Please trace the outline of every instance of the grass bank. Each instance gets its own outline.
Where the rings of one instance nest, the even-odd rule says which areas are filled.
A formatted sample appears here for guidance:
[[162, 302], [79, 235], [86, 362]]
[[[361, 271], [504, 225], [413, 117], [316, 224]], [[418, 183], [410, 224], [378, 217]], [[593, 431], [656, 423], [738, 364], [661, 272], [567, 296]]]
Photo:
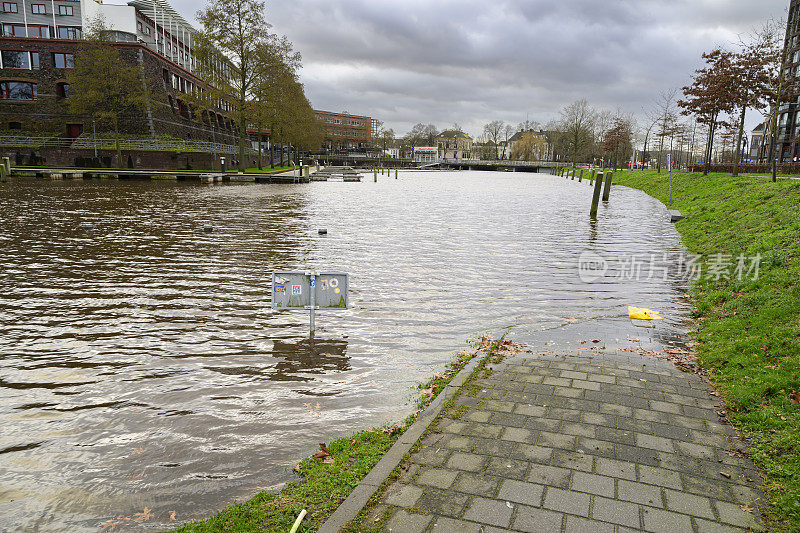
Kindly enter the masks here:
[[[800, 181], [783, 179], [774, 184], [768, 177], [739, 176], [673, 172], [673, 208], [680, 210], [686, 219], [676, 224], [690, 253], [703, 255], [703, 275], [693, 286], [694, 313], [697, 320], [698, 358], [724, 400], [729, 418], [740, 430], [750, 445], [749, 454], [767, 477], [771, 530], [800, 531]], [[639, 189], [667, 204], [668, 198], [668, 173], [648, 170], [615, 173], [615, 183]], [[761, 257], [757, 280], [751, 273], [740, 280], [735, 271], [739, 254]], [[721, 262], [731, 260], [729, 278], [709, 276], [709, 268]]]
[[301, 480], [288, 484], [280, 493], [261, 492], [249, 501], [232, 505], [206, 520], [191, 522], [183, 525], [175, 531], [179, 533], [222, 533], [266, 532], [285, 533], [289, 531], [300, 512], [305, 508], [308, 512], [298, 531], [316, 531], [384, 455], [398, 438], [468, 362], [482, 349], [489, 355], [498, 342], [484, 338], [475, 343], [473, 350], [457, 353], [443, 371], [417, 387], [419, 395], [414, 401], [416, 411], [399, 425], [382, 427], [358, 432], [350, 436], [338, 439], [327, 445], [328, 457], [306, 457], [295, 468]]

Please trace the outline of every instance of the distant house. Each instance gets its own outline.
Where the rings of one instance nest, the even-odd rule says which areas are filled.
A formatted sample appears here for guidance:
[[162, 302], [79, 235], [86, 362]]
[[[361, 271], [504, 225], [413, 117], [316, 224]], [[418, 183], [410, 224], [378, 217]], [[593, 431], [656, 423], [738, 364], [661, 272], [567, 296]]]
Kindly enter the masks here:
[[445, 130], [434, 139], [438, 148], [440, 159], [473, 159], [472, 149], [473, 145], [473, 139], [468, 135], [462, 131], [456, 130]]
[[750, 147], [749, 154], [749, 158], [755, 162], [759, 159], [759, 155], [764, 137], [766, 123], [761, 123], [752, 130], [751, 135]]
[[537, 131], [531, 128], [530, 130], [520, 131], [516, 133], [506, 141], [505, 140], [500, 142], [498, 148], [498, 159], [510, 159], [515, 146], [523, 137], [527, 133], [531, 133], [542, 140], [545, 143], [546, 149], [539, 157], [543, 160], [549, 159], [550, 149], [549, 143], [547, 143], [547, 137], [545, 131]]

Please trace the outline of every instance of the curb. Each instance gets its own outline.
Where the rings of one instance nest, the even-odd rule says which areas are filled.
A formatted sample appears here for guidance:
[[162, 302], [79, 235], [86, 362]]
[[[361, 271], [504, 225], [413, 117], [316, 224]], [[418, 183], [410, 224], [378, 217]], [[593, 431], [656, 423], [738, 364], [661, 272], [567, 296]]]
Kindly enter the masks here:
[[445, 388], [428, 406], [419, 417], [400, 437], [359, 484], [353, 490], [349, 495], [319, 529], [317, 533], [334, 533], [338, 532], [356, 518], [360, 512], [425, 432], [436, 419], [447, 402], [458, 393], [480, 363], [489, 354], [481, 350], [450, 382]]

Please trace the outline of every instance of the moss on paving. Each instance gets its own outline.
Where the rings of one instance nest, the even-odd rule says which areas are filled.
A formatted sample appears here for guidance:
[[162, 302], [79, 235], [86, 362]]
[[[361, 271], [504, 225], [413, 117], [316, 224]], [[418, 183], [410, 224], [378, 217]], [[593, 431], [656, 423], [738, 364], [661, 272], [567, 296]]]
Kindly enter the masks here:
[[[697, 326], [696, 336], [699, 359], [724, 400], [729, 418], [750, 444], [749, 455], [767, 477], [766, 487], [770, 505], [770, 530], [800, 531], [800, 407], [796, 393], [800, 390], [800, 181], [781, 179], [774, 183], [767, 177], [673, 172], [673, 204], [686, 218], [676, 225], [689, 252], [704, 256], [704, 270], [715, 255], [732, 256], [732, 275], [739, 255], [761, 256], [759, 276], [756, 281], [749, 276], [714, 279], [705, 275], [693, 285], [692, 295]], [[615, 174], [615, 183], [639, 189], [666, 203], [668, 199], [668, 179], [666, 171], [627, 171]]]
[[[446, 366], [444, 371], [416, 387], [422, 394], [413, 401], [418, 411], [408, 416], [401, 426], [390, 426], [362, 431], [332, 442], [326, 447], [333, 460], [331, 464], [309, 457], [301, 461], [299, 472], [301, 480], [287, 485], [279, 494], [263, 491], [247, 502], [239, 503], [226, 508], [208, 519], [184, 524], [175, 531], [179, 533], [191, 533], [288, 532], [302, 509], [306, 509], [308, 513], [298, 531], [316, 531], [385, 454], [403, 432], [416, 420], [418, 416], [475, 355], [476, 351], [457, 353]], [[488, 340], [484, 337], [481, 345], [486, 346]]]

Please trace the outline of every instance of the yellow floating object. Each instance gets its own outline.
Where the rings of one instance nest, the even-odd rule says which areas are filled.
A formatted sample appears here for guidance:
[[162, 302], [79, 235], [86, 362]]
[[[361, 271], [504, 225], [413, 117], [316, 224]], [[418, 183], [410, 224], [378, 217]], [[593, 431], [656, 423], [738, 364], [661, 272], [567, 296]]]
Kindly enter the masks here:
[[641, 320], [655, 320], [662, 319], [662, 317], [658, 316], [659, 311], [654, 311], [647, 309], [630, 306], [628, 307], [629, 315], [630, 319]]

